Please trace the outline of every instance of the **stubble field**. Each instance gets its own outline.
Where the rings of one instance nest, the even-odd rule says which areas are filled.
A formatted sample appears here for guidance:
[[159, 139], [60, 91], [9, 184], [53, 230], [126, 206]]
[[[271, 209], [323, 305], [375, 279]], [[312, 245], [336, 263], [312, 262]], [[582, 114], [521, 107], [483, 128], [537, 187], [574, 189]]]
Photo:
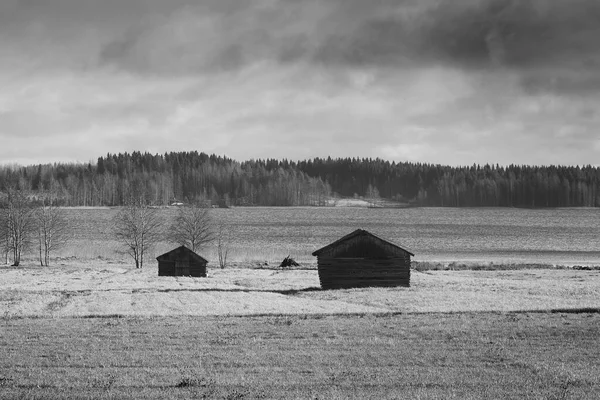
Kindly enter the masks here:
[[[423, 398], [520, 398], [543, 399], [598, 398], [600, 310], [600, 271], [565, 268], [522, 269], [526, 265], [595, 265], [596, 253], [581, 243], [592, 241], [594, 231], [587, 219], [575, 218], [571, 211], [543, 222], [520, 215], [502, 219], [479, 211], [481, 218], [466, 225], [460, 215], [420, 219], [418, 210], [386, 225], [388, 214], [364, 214], [362, 209], [319, 219], [320, 210], [308, 221], [309, 209], [270, 212], [239, 210], [225, 221], [236, 230], [230, 266], [221, 270], [211, 261], [207, 278], [158, 277], [156, 262], [150, 260], [142, 270], [135, 270], [110, 236], [109, 217], [114, 210], [72, 210], [75, 237], [49, 268], [39, 267], [29, 258], [21, 268], [0, 267], [0, 398]], [[411, 288], [381, 288], [320, 291], [316, 266], [309, 252], [360, 226], [390, 238], [417, 253], [417, 262], [448, 266], [450, 262], [477, 265], [510, 265], [515, 270], [412, 271]], [[571, 237], [562, 236], [562, 252], [571, 256], [571, 263], [545, 245], [519, 244], [517, 249], [507, 230], [541, 244], [545, 234], [554, 247], [558, 242], [552, 234], [562, 230], [570, 232]], [[280, 257], [291, 253], [303, 264], [300, 269], [280, 270], [274, 267]], [[457, 231], [470, 238], [482, 235], [487, 246], [476, 251]], [[170, 248], [168, 243], [160, 243], [154, 253]], [[415, 230], [425, 234], [414, 239]]]
[[3, 321], [0, 339], [0, 398], [55, 399], [140, 399], [191, 398], [240, 399], [521, 399], [596, 399], [600, 395], [597, 335], [600, 325], [597, 314], [529, 314], [467, 313], [463, 314], [436, 314], [284, 317], [276, 316], [250, 317], [199, 317], [12, 319]]

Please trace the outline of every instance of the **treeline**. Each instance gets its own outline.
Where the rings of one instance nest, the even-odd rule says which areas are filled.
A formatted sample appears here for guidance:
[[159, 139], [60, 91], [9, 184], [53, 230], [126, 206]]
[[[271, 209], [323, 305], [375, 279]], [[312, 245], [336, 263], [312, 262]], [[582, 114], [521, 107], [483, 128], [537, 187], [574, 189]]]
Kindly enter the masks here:
[[30, 166], [0, 166], [0, 191], [11, 188], [35, 194], [51, 191], [55, 200], [64, 206], [117, 206], [125, 204], [128, 194], [133, 190], [144, 193], [148, 204], [155, 205], [166, 205], [175, 202], [204, 203], [223, 206], [238, 205], [285, 206], [324, 205], [331, 194], [330, 186], [318, 178], [311, 177], [290, 165], [278, 165], [274, 168], [272, 162], [259, 160], [241, 163], [225, 157], [195, 152], [167, 153], [163, 155], [135, 152], [120, 154], [108, 154], [104, 157], [99, 157], [96, 164], [50, 164]]
[[299, 162], [271, 159], [240, 162], [224, 157], [195, 152], [174, 152], [154, 155], [147, 153], [133, 152], [99, 157], [96, 163], [76, 164], [52, 164], [29, 166], [0, 166], [0, 190], [12, 188], [38, 194], [51, 189], [57, 201], [66, 206], [115, 206], [124, 204], [126, 195], [133, 187], [142, 188], [149, 204], [164, 205], [176, 202], [204, 202], [226, 206], [296, 206], [329, 204], [327, 200], [335, 196], [381, 198], [419, 206], [442, 206], [557, 207], [600, 206], [598, 184], [600, 180], [600, 169], [596, 167], [478, 165], [458, 167], [416, 163], [397, 163], [378, 159], [340, 158], [318, 158]]
[[424, 206], [478, 207], [482, 206], [499, 207], [593, 207], [600, 206], [600, 194], [598, 190], [600, 179], [600, 168], [590, 166], [581, 167], [563, 166], [526, 166], [512, 165], [505, 167], [497, 165], [477, 165], [457, 167], [416, 163], [396, 163], [378, 159], [359, 159], [355, 158], [333, 159], [317, 159], [299, 162], [298, 168], [309, 175], [317, 177], [329, 183], [334, 191], [342, 196], [367, 195], [371, 186], [377, 190], [382, 197]]

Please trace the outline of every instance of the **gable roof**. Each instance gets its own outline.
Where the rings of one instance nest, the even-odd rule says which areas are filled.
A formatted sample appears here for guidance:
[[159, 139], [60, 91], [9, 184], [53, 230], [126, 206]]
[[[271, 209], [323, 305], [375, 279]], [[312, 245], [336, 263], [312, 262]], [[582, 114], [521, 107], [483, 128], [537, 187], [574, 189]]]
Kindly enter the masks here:
[[348, 234], [330, 244], [317, 250], [312, 253], [313, 256], [317, 256], [330, 249], [337, 246], [339, 244], [355, 237], [363, 235], [372, 237], [379, 241], [383, 242], [398, 249], [406, 252], [412, 256], [414, 256], [413, 253], [397, 245], [379, 237], [365, 230], [361, 229], [358, 229]]
[[161, 255], [156, 258], [159, 261], [164, 260], [162, 259], [168, 258], [168, 255], [175, 252], [188, 252], [191, 257], [197, 261], [201, 262], [208, 263], [208, 260], [194, 252], [185, 246], [183, 245], [181, 246]]

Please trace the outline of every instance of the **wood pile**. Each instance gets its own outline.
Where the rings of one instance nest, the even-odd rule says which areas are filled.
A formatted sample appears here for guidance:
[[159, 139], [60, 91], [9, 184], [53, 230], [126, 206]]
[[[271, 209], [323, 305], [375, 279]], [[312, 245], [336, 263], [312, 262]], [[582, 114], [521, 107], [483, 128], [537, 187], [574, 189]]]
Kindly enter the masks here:
[[279, 266], [279, 268], [283, 268], [295, 266], [301, 266], [295, 260], [288, 255], [288, 256], [284, 258], [284, 259]]

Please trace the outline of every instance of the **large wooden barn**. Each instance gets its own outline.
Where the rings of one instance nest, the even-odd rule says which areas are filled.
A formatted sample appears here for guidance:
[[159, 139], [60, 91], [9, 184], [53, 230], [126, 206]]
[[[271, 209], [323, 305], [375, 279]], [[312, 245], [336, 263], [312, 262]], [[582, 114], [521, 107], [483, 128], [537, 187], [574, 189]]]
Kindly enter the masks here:
[[311, 254], [318, 257], [318, 272], [322, 289], [332, 289], [366, 287], [410, 286], [410, 271], [411, 257], [415, 254], [397, 245], [378, 237], [363, 229], [358, 229], [353, 232]]
[[206, 277], [206, 268], [208, 261], [185, 246], [181, 246], [157, 257], [158, 265], [158, 276], [183, 276]]

